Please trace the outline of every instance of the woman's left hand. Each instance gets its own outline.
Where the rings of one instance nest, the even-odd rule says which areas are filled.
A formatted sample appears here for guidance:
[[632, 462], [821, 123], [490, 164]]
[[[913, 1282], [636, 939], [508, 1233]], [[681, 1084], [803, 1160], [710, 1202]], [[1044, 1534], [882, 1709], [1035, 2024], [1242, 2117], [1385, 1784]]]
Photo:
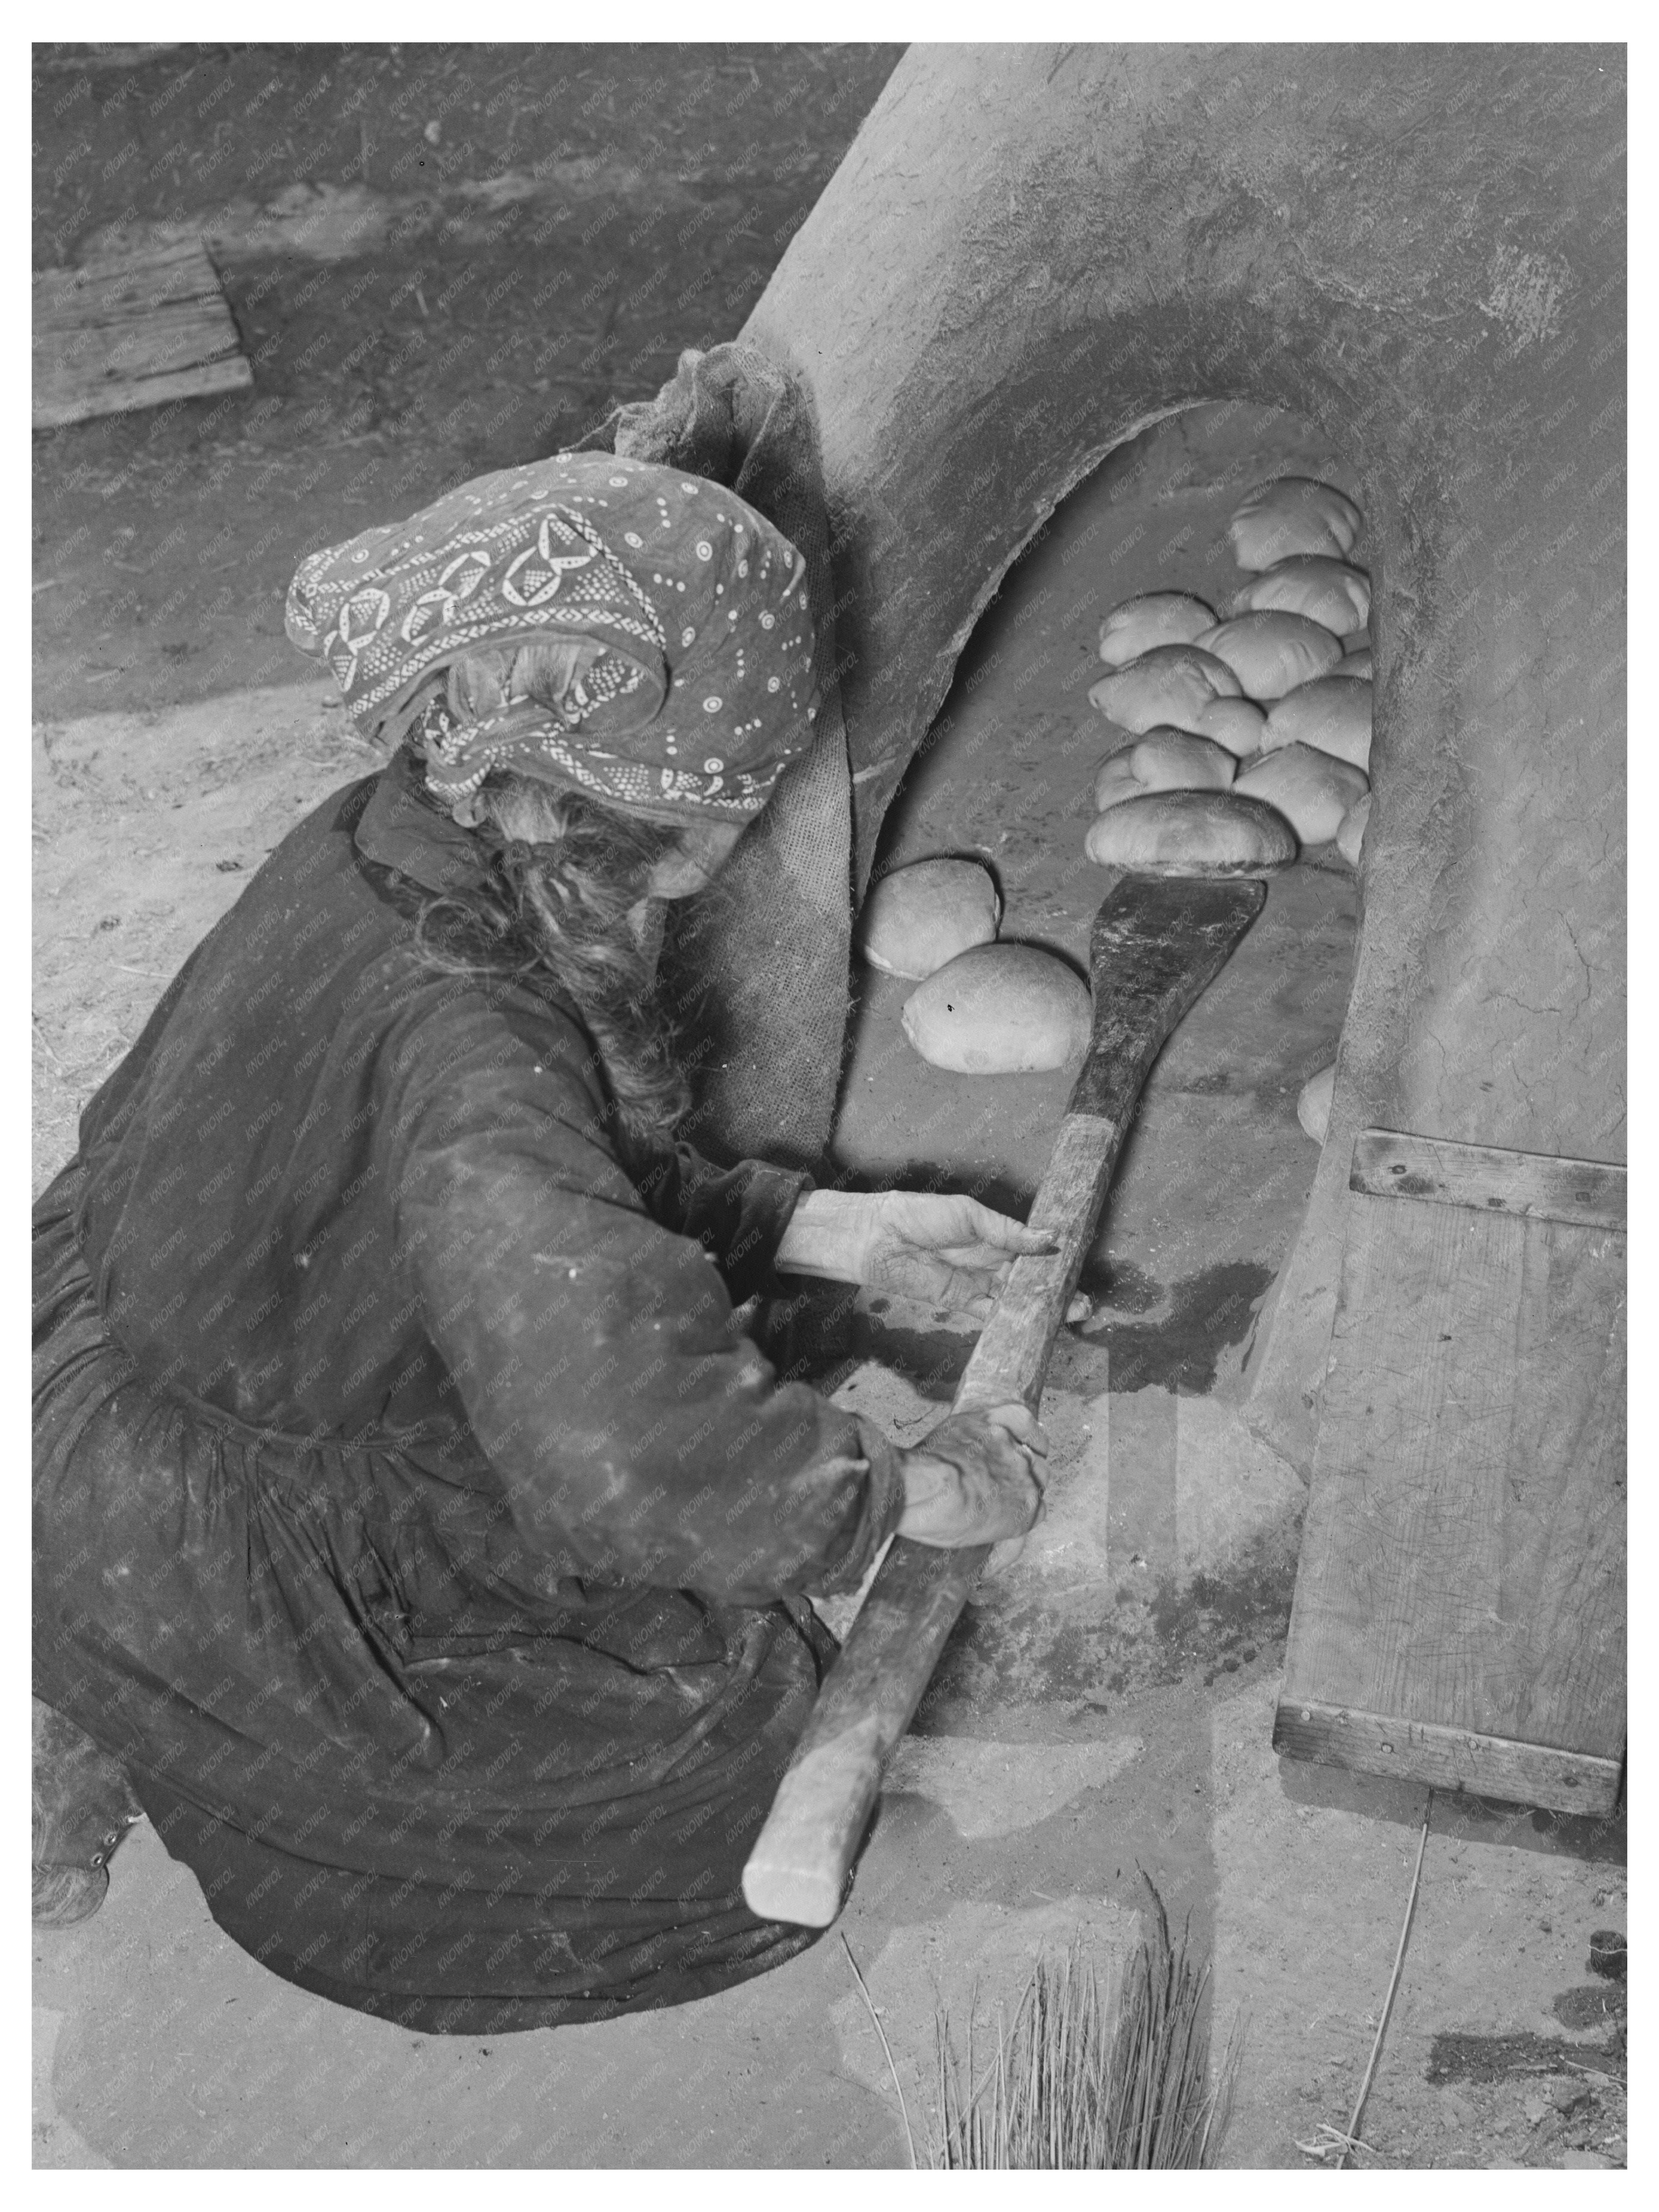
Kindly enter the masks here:
[[[776, 1258], [779, 1267], [858, 1282], [905, 1297], [988, 1319], [1015, 1255], [1055, 1250], [1055, 1240], [963, 1194], [889, 1192], [870, 1194], [814, 1191], [801, 1201]], [[1067, 1310], [1068, 1322], [1087, 1317], [1091, 1302], [1079, 1293]]]

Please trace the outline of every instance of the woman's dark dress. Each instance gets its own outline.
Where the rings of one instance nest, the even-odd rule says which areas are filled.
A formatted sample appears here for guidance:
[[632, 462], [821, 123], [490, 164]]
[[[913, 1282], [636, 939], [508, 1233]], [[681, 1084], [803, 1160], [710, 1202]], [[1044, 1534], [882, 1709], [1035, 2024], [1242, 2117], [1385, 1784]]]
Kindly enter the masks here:
[[330, 799], [285, 841], [172, 985], [142, 1038], [83, 1115], [79, 1155], [35, 1207], [35, 1691], [122, 1759], [168, 1849], [195, 1869], [218, 1923], [278, 1974], [341, 2002], [428, 2030], [492, 2033], [684, 2001], [764, 1970], [811, 1940], [747, 1911], [739, 1873], [830, 1650], [802, 1595], [854, 1587], [901, 1510], [896, 1455], [877, 1431], [774, 1373], [732, 1322], [732, 1303], [770, 1285], [770, 1261], [805, 1179], [756, 1164], [720, 1174], [687, 1149], [624, 1165], [599, 1119], [605, 1095], [580, 1025], [525, 987], [434, 972], [414, 950], [414, 920], [429, 895], [477, 878], [473, 841], [415, 794], [403, 763]]

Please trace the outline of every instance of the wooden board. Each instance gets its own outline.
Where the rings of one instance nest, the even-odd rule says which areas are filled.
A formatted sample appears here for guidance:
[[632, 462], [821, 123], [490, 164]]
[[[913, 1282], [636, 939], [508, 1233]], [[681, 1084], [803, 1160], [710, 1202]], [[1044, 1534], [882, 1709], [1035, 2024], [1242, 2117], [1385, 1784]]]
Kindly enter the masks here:
[[1354, 1146], [1349, 1188], [1372, 1195], [1402, 1197], [1564, 1222], [1623, 1233], [1626, 1224], [1626, 1174], [1624, 1166], [1522, 1153], [1373, 1129], [1361, 1133]]
[[1280, 1705], [1274, 1746], [1287, 1755], [1424, 1783], [1500, 1800], [1600, 1813], [1609, 1810], [1617, 1799], [1621, 1778], [1621, 1761], [1409, 1720], [1402, 1721], [1330, 1705]]
[[40, 272], [33, 279], [33, 426], [40, 428], [251, 386], [252, 373], [212, 264], [201, 244], [194, 240], [146, 248], [72, 269]]
[[1355, 1144], [1352, 1212], [1274, 1741], [1287, 1754], [1560, 1809], [1605, 1814], [1617, 1801], [1625, 1744], [1625, 1236], [1623, 1170], [1600, 1164], [1564, 1163], [1366, 1131]]

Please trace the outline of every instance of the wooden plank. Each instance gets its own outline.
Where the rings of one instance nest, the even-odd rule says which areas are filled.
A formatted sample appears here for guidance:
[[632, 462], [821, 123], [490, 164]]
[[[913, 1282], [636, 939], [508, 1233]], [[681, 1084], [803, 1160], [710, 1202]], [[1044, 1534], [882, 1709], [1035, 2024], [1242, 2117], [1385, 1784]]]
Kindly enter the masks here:
[[46, 271], [33, 278], [33, 425], [44, 428], [252, 385], [252, 374], [212, 264], [198, 241], [182, 241], [94, 262], [77, 269]]
[[218, 278], [199, 240], [176, 240], [133, 246], [74, 266], [36, 272], [33, 279], [36, 313], [44, 316], [46, 327], [78, 328], [85, 320], [123, 316], [149, 305], [220, 295]]
[[199, 362], [176, 373], [153, 374], [139, 382], [90, 382], [81, 387], [63, 387], [53, 392], [33, 413], [32, 428], [52, 428], [95, 417], [167, 404], [174, 400], [198, 398], [251, 386], [252, 376], [246, 361]]
[[1327, 1705], [1280, 1703], [1276, 1717], [1273, 1747], [1285, 1755], [1355, 1771], [1398, 1777], [1439, 1788], [1552, 1809], [1605, 1817], [1617, 1808], [1623, 1771], [1616, 1760], [1412, 1721], [1403, 1721]]
[[[1457, 1768], [1439, 1731], [1599, 1761], [1590, 1772], [1620, 1766], [1625, 1740], [1625, 1237], [1609, 1229], [1487, 1206], [1474, 1183], [1470, 1203], [1408, 1205], [1358, 1192], [1352, 1206], [1293, 1612], [1279, 1723], [1287, 1750], [1336, 1761], [1437, 1782]], [[1387, 1731], [1372, 1741], [1300, 1733], [1303, 1708], [1374, 1716]], [[1514, 1755], [1505, 1773], [1516, 1787], [1567, 1771], [1548, 1763], [1523, 1770]], [[1525, 1182], [1510, 1155], [1497, 1179], [1499, 1196]]]
[[[1161, 880], [1119, 875], [1096, 915], [1090, 947], [1094, 1012], [1091, 1042], [1028, 1221], [1055, 1238], [1054, 1253], [1017, 1257], [955, 1394], [952, 1410], [1020, 1401], [1036, 1410], [1053, 1344], [1076, 1283], [1141, 1089], [1165, 1040], [1220, 969], [1266, 899], [1260, 880]], [[818, 1698], [743, 1874], [744, 1899], [760, 1917], [827, 1927], [839, 1911], [859, 1839], [878, 1790], [883, 1765], [906, 1729], [991, 1547], [946, 1550], [898, 1537], [891, 1545]]]
[[1443, 1204], [1474, 1206], [1623, 1233], [1626, 1224], [1626, 1170], [1619, 1164], [1506, 1151], [1370, 1128], [1355, 1139], [1349, 1188], [1371, 1195], [1411, 1198]]

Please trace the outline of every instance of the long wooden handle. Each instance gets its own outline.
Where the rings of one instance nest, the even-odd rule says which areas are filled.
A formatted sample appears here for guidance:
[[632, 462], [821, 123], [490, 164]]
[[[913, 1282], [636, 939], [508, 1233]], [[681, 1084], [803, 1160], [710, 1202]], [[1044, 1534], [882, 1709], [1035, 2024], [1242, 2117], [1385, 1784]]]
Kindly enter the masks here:
[[[823, 1927], [832, 1923], [887, 1757], [902, 1735], [991, 1547], [944, 1548], [896, 1538], [865, 1599], [842, 1651], [820, 1691], [813, 1715], [744, 1872], [744, 1895], [752, 1911], [763, 1917]], [[1022, 1401], [1036, 1410], [1054, 1340], [1074, 1287], [1121, 1139], [1117, 1124], [1092, 1115], [1068, 1116], [1030, 1218], [1031, 1226], [1051, 1230], [1062, 1240], [1055, 1254], [1018, 1256], [957, 1391], [952, 1409]]]
[[[952, 1411], [1021, 1401], [1036, 1412], [1054, 1341], [1074, 1289], [1142, 1085], [1168, 1034], [1218, 971], [1266, 896], [1261, 882], [1163, 884], [1138, 879], [1109, 896], [1097, 916], [1091, 951], [1096, 1012], [1092, 1042], [1028, 1221], [1056, 1238], [1054, 1253], [1017, 1257], [956, 1393]], [[895, 1539], [830, 1674], [743, 1874], [744, 1896], [759, 1917], [825, 1928], [835, 1919], [886, 1759], [906, 1729], [991, 1547], [947, 1549]]]

